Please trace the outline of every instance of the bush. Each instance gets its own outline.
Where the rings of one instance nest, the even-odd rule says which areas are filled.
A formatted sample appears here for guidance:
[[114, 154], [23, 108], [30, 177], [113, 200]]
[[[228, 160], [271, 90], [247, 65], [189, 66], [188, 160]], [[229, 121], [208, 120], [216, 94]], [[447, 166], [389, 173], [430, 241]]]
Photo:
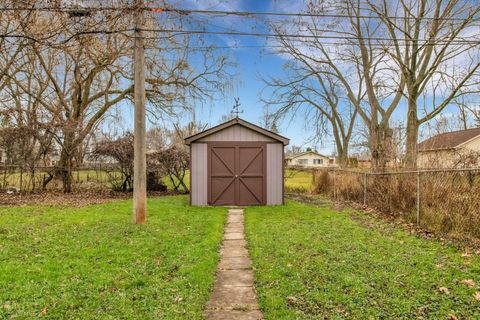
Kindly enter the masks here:
[[328, 171], [320, 171], [315, 173], [314, 178], [314, 184], [313, 193], [318, 194], [328, 194], [329, 190], [332, 190], [332, 187], [333, 181], [331, 181], [330, 175]]
[[162, 178], [157, 172], [148, 172], [147, 175], [147, 190], [150, 191], [160, 191], [164, 192], [167, 191], [167, 186], [163, 183]]

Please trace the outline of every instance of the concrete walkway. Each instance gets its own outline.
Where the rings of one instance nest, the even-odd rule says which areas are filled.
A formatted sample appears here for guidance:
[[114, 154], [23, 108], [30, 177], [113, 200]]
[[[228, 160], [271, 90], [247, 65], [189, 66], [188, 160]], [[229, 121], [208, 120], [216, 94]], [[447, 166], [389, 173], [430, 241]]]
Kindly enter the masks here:
[[217, 268], [216, 277], [213, 292], [205, 310], [205, 319], [210, 320], [228, 319], [235, 320], [255, 320], [263, 318], [258, 306], [254, 285], [253, 271], [251, 267], [251, 261], [248, 254], [247, 244], [244, 235], [244, 213], [243, 209], [230, 209], [228, 213], [228, 220], [225, 229], [224, 239], [220, 254], [220, 261]]

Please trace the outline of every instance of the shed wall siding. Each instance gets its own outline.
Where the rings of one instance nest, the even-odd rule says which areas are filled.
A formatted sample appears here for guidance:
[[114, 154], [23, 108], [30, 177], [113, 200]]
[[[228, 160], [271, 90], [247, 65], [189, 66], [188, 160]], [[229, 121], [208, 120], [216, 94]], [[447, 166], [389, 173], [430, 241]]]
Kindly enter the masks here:
[[235, 125], [205, 137], [198, 140], [199, 142], [220, 141], [238, 141], [257, 142], [261, 141], [262, 142], [269, 142], [276, 141], [271, 138], [256, 132], [240, 125]]
[[191, 147], [191, 204], [203, 206], [208, 204], [207, 195], [207, 144], [201, 143], [192, 143], [190, 147]]
[[267, 205], [283, 205], [283, 145], [280, 143], [275, 143], [273, 144], [267, 144], [267, 156], [266, 177], [267, 181], [266, 185], [267, 191]]

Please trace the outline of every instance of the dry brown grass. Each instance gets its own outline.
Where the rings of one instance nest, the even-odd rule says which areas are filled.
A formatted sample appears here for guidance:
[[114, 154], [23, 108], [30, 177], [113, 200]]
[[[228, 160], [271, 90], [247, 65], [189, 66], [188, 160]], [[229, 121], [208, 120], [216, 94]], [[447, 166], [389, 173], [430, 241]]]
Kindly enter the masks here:
[[[460, 239], [480, 239], [480, 171], [464, 171], [420, 172], [419, 192], [420, 222], [419, 226], [439, 235]], [[316, 174], [314, 192], [332, 197], [335, 183], [336, 200], [364, 204], [364, 190], [366, 190], [366, 205], [382, 213], [414, 223], [416, 222], [417, 206], [417, 173], [407, 173], [367, 174], [367, 180], [366, 189], [364, 189], [365, 173], [337, 170], [334, 177], [333, 171], [321, 171]]]

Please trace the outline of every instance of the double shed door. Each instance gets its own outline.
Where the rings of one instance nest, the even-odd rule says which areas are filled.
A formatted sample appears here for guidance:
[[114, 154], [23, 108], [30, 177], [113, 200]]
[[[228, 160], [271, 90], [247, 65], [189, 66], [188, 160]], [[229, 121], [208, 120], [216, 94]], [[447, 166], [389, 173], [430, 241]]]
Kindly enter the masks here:
[[238, 205], [242, 206], [251, 205], [262, 205], [266, 204], [266, 147], [265, 143], [248, 142], [218, 142], [216, 143], [209, 143], [208, 148], [208, 203], [211, 205]]

